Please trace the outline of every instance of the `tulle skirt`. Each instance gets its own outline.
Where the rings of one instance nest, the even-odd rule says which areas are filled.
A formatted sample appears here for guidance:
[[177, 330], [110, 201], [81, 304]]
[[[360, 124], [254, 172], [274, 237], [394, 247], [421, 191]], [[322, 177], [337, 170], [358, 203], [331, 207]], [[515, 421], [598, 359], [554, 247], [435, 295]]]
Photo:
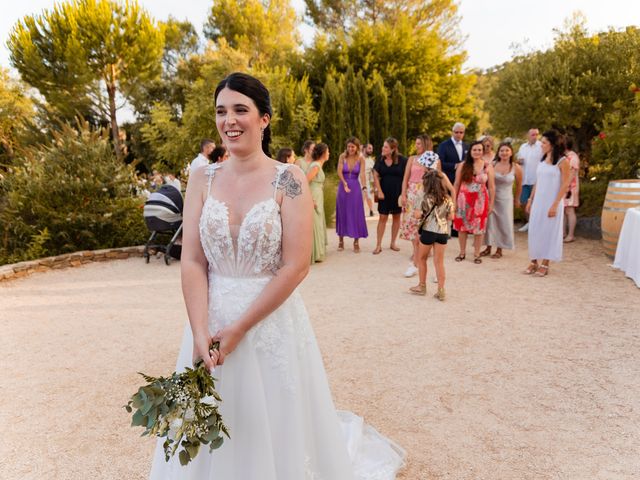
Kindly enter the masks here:
[[[150, 476], [151, 480], [206, 480], [393, 480], [404, 462], [405, 451], [364, 423], [363, 419], [349, 412], [337, 412], [334, 407], [321, 357], [303, 301], [297, 291], [274, 312], [254, 327], [214, 373], [218, 381], [215, 386], [222, 397], [221, 413], [230, 432], [222, 447], [210, 453], [206, 447], [188, 466], [181, 466], [177, 456], [165, 463], [161, 440], [157, 445]], [[237, 319], [259, 294], [271, 277], [245, 278], [227, 277], [211, 275], [210, 280], [209, 305], [210, 331], [214, 333]], [[192, 333], [186, 325], [176, 369], [181, 371], [192, 363]]]

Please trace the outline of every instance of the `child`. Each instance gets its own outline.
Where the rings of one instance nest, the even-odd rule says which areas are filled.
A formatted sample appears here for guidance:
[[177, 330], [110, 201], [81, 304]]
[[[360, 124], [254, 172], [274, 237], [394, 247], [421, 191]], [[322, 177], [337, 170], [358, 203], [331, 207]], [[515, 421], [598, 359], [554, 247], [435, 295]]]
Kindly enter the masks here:
[[450, 229], [450, 222], [453, 218], [455, 209], [454, 203], [448, 193], [443, 180], [443, 176], [438, 170], [428, 170], [423, 176], [423, 198], [420, 210], [416, 211], [416, 217], [420, 216], [422, 220], [418, 228], [420, 235], [420, 242], [418, 252], [419, 285], [409, 289], [411, 293], [419, 295], [426, 295], [427, 258], [433, 245], [434, 249], [434, 260], [438, 282], [438, 290], [434, 297], [443, 302], [445, 298], [444, 282], [445, 284], [444, 255]]

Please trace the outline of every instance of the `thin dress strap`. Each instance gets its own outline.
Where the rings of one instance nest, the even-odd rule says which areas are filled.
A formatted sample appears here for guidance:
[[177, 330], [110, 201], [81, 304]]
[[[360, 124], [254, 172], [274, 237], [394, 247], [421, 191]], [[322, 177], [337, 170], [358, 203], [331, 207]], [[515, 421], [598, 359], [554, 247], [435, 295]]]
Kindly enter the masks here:
[[207, 166], [205, 172], [208, 177], [207, 187], [208, 185], [207, 194], [207, 198], [210, 194], [210, 191], [213, 178], [215, 175], [215, 171], [223, 165], [215, 163]]
[[274, 200], [277, 200], [277, 195], [279, 184], [280, 178], [284, 172], [288, 169], [290, 165], [288, 164], [284, 164], [280, 165], [276, 166], [277, 171], [276, 172], [276, 176], [274, 184], [274, 197], [273, 195]]

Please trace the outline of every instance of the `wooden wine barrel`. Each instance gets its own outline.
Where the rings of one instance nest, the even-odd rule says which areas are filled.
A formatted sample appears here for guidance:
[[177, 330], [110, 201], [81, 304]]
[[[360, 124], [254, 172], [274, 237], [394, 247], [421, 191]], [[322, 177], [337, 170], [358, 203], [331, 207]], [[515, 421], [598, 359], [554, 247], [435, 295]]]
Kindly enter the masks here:
[[640, 180], [615, 180], [609, 182], [603, 206], [601, 221], [601, 225], [603, 246], [606, 254], [611, 257], [615, 256], [618, 239], [627, 209], [636, 207], [640, 207]]

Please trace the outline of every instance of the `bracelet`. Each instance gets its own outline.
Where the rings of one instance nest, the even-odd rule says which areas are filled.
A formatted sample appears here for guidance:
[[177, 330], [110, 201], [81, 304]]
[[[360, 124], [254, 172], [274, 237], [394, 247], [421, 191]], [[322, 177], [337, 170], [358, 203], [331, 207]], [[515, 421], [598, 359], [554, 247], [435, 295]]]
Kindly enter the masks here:
[[368, 188], [365, 186], [363, 186], [362, 189], [364, 191]]

